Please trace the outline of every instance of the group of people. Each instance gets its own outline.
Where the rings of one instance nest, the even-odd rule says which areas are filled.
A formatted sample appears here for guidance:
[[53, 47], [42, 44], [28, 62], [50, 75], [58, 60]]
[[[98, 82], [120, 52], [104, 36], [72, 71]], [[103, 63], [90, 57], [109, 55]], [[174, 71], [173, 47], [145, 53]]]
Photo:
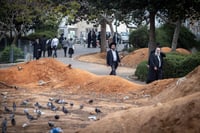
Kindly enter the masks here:
[[[163, 73], [162, 71], [164, 60], [163, 58], [167, 56], [162, 52], [161, 53], [161, 48], [159, 47], [159, 43], [157, 43], [157, 47], [150, 53], [147, 68], [148, 66], [148, 72], [147, 79], [146, 83], [150, 83], [156, 80], [162, 79], [163, 77]], [[110, 75], [116, 75], [116, 70], [120, 62], [120, 58], [117, 50], [116, 49], [116, 44], [115, 42], [111, 42], [109, 46], [110, 50], [107, 51], [107, 57], [106, 59], [107, 65], [111, 67], [111, 70]]]
[[74, 42], [72, 38], [71, 37], [68, 41], [66, 38], [66, 37], [63, 39], [58, 39], [56, 35], [53, 39], [46, 39], [46, 36], [44, 35], [39, 39], [34, 39], [36, 40], [32, 43], [33, 49], [33, 57], [34, 59], [38, 59], [42, 57], [42, 56], [45, 57], [46, 50], [47, 52], [47, 56], [50, 57], [57, 58], [57, 51], [59, 43], [61, 44], [64, 51], [64, 56], [67, 57], [67, 49], [68, 51], [69, 57], [72, 58], [72, 56], [74, 53]]
[[[92, 48], [96, 48], [97, 46], [100, 47], [101, 43], [101, 31], [97, 32], [94, 31], [96, 30], [91, 30], [93, 31], [89, 31], [87, 35], [87, 47], [90, 48], [92, 44]], [[109, 44], [109, 40], [111, 36], [111, 35], [108, 31], [106, 34], [106, 39], [108, 42]], [[113, 42], [116, 42], [114, 39]]]

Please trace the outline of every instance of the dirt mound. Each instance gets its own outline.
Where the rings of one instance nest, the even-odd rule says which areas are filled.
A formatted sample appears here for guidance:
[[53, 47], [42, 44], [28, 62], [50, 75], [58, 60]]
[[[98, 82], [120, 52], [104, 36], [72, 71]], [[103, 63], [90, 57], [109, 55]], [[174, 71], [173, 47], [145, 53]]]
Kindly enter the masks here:
[[[113, 133], [118, 132], [129, 133], [134, 131], [135, 133], [142, 132], [183, 132], [181, 131], [188, 132], [200, 132], [200, 111], [199, 113], [200, 105], [200, 83], [198, 82], [200, 79], [200, 66], [199, 66], [185, 77], [178, 79], [170, 79], [158, 81], [154, 82], [149, 85], [145, 86], [147, 89], [142, 89], [144, 93], [153, 92], [155, 96], [152, 95], [152, 100], [151, 98], [148, 102], [153, 104], [147, 106], [132, 108], [127, 110], [114, 113], [109, 115], [100, 121], [97, 122], [90, 125], [84, 129], [79, 131], [79, 133], [85, 133], [83, 132], [92, 133], [107, 133], [105, 132]], [[157, 92], [155, 93], [155, 89]]]
[[132, 52], [127, 55], [123, 58], [122, 58], [121, 62], [123, 66], [131, 67], [135, 67], [134, 68], [141, 62], [148, 59], [148, 48], [141, 48], [143, 49], [139, 49]]
[[81, 90], [87, 91], [102, 92], [106, 93], [115, 92], [122, 92], [137, 89], [141, 86], [128, 81], [116, 76], [117, 77], [109, 76], [98, 76], [83, 70], [73, 68], [73, 65], [70, 69], [67, 65], [62, 63], [54, 59], [50, 58], [45, 58], [27, 63], [20, 64], [17, 66], [12, 67], [8, 69], [0, 70], [1, 75], [0, 76], [0, 81], [4, 82], [7, 84], [19, 86], [23, 87], [34, 88], [40, 87], [47, 88], [60, 88], [67, 89], [75, 87], [78, 91], [83, 91]]
[[77, 58], [79, 61], [83, 61], [93, 63], [102, 64], [106, 64], [106, 53], [105, 52], [103, 53], [96, 53], [83, 55]]
[[186, 54], [191, 54], [191, 52], [185, 49], [181, 48], [177, 48], [176, 51], [180, 53], [184, 54], [188, 55]]

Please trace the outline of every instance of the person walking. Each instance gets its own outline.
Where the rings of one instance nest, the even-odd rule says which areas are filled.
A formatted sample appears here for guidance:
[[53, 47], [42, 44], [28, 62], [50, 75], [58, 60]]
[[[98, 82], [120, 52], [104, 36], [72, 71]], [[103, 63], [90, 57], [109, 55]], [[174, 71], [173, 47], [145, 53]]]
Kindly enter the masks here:
[[150, 83], [156, 80], [162, 79], [163, 77], [163, 75], [162, 70], [164, 61], [163, 58], [167, 56], [165, 54], [161, 52], [161, 48], [160, 47], [156, 47], [155, 52], [152, 52], [150, 55], [149, 60], [148, 64], [149, 62], [149, 68], [147, 80], [147, 83]]
[[52, 39], [51, 38], [46, 41], [47, 51], [48, 57], [51, 57], [52, 55], [52, 50], [51, 43]]
[[86, 47], [90, 48], [92, 36], [91, 33], [91, 31], [89, 31], [87, 40], [88, 42], [88, 46]]
[[111, 50], [107, 51], [107, 55], [106, 60], [108, 61], [106, 61], [108, 66], [111, 66], [111, 70], [110, 75], [116, 75], [116, 70], [118, 66], [118, 63], [120, 63], [120, 60], [118, 52], [116, 49], [116, 44], [117, 43], [114, 42], [110, 43], [109, 47], [110, 49]]
[[96, 48], [96, 33], [93, 29], [92, 34], [92, 39], [91, 37], [92, 41], [92, 47], [95, 48]]
[[40, 38], [39, 42], [41, 46], [41, 54], [44, 58], [45, 57], [46, 47], [46, 36], [44, 35], [43, 34], [42, 38]]
[[69, 58], [72, 58], [72, 54], [74, 54], [74, 42], [72, 38], [70, 38], [68, 44], [69, 51], [68, 49]]
[[67, 50], [69, 43], [68, 45], [68, 40], [66, 38], [66, 36], [62, 42], [62, 46], [64, 51], [64, 57], [67, 57]]
[[51, 46], [53, 50], [53, 59], [54, 57], [57, 58], [57, 49], [59, 42], [59, 40], [56, 36], [52, 39]]
[[33, 59], [34, 59], [38, 60], [41, 56], [41, 46], [39, 42], [39, 39], [35, 39], [35, 40], [32, 45], [33, 47]]

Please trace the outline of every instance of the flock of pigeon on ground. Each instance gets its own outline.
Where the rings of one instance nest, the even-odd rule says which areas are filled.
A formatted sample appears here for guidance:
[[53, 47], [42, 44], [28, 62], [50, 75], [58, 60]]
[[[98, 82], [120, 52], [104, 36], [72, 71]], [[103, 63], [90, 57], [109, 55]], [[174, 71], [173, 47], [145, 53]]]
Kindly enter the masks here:
[[[25, 100], [21, 102], [20, 107], [25, 107], [23, 111], [24, 115], [28, 120], [29, 122], [25, 123], [21, 126], [24, 128], [27, 127], [29, 123], [30, 122], [34, 120], [40, 119], [38, 118], [44, 113], [40, 110], [43, 109], [50, 109], [50, 110], [55, 112], [57, 111], [61, 111], [65, 114], [71, 113], [70, 112], [65, 106], [65, 104], [68, 104], [65, 100], [61, 99], [49, 98], [49, 101], [48, 101], [46, 106], [42, 106], [39, 102], [37, 102], [33, 105], [34, 107], [34, 111], [36, 114], [34, 118], [34, 116], [30, 114], [29, 110], [26, 108], [28, 104], [29, 105], [30, 105], [30, 101], [29, 100]], [[7, 125], [8, 121], [11, 121], [12, 126], [15, 126], [16, 124], [15, 113], [17, 109], [17, 106], [15, 102], [13, 102], [12, 108], [11, 110], [8, 106], [4, 105], [4, 113], [9, 114], [10, 114], [10, 118], [9, 119], [5, 117], [1, 125], [2, 129], [2, 133], [7, 133]], [[50, 133], [61, 133], [64, 131], [60, 128], [55, 126], [54, 122], [52, 121], [48, 121], [47, 125], [48, 124], [50, 128]], [[97, 114], [102, 113], [100, 109], [99, 108], [95, 108], [94, 110], [96, 113]], [[59, 115], [56, 114], [53, 118], [58, 120], [60, 118]], [[89, 105], [93, 103], [93, 99], [91, 99], [87, 101]], [[62, 104], [62, 108], [61, 109], [55, 104]], [[83, 109], [84, 107], [84, 105], [82, 103], [79, 108], [79, 109]], [[74, 105], [74, 103], [73, 102], [69, 102], [70, 106], [73, 107]]]

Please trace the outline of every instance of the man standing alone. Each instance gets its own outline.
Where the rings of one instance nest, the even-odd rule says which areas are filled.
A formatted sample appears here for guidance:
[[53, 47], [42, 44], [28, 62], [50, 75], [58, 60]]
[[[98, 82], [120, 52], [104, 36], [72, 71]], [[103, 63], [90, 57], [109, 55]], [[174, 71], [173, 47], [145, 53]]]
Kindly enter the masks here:
[[116, 75], [116, 70], [118, 66], [118, 64], [120, 61], [119, 55], [117, 50], [116, 49], [116, 44], [117, 43], [113, 42], [109, 45], [110, 50], [107, 52], [107, 65], [110, 66], [111, 66], [111, 70], [110, 75]]
[[161, 52], [161, 48], [160, 47], [156, 47], [155, 52], [153, 52], [150, 54], [149, 63], [149, 70], [147, 79], [147, 83], [150, 83], [156, 80], [162, 79], [163, 78], [162, 71], [164, 60], [163, 58], [166, 56], [165, 54]]
[[51, 44], [51, 46], [54, 52], [53, 53], [53, 57], [57, 57], [57, 48], [59, 41], [57, 37], [56, 36], [52, 39]]

